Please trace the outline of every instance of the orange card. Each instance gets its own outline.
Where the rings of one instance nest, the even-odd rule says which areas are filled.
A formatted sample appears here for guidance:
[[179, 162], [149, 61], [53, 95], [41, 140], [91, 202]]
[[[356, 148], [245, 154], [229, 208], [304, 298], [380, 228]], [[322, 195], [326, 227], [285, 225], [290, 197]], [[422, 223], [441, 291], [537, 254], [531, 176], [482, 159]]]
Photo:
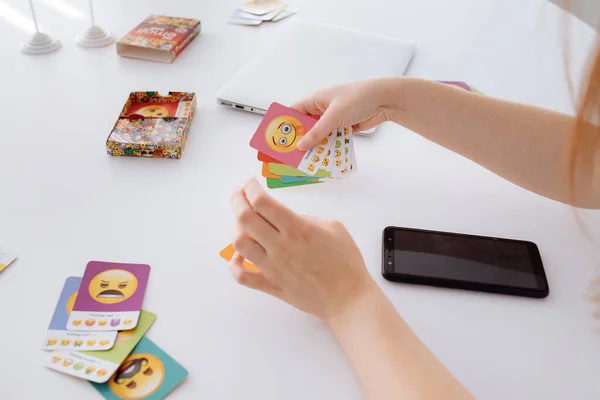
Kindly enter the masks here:
[[261, 152], [258, 152], [257, 159], [260, 161], [267, 162], [281, 163], [281, 162], [272, 157], [269, 156]]
[[269, 170], [269, 163], [265, 162], [263, 162], [262, 171], [262, 176], [266, 178], [269, 178], [280, 179], [280, 175], [277, 175], [273, 173]]
[[[232, 259], [235, 252], [235, 250], [232, 244], [230, 244], [222, 250], [219, 254], [222, 258], [228, 261]], [[243, 261], [243, 265], [248, 271], [255, 272], [260, 272], [260, 269], [248, 260]]]

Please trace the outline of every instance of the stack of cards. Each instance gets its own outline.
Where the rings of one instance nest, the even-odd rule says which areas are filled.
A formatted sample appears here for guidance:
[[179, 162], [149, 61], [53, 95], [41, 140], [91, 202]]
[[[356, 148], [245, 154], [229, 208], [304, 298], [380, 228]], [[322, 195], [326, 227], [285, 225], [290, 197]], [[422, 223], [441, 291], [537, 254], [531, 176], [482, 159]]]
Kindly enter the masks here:
[[288, 17], [298, 12], [299, 8], [282, 2], [278, 0], [253, 0], [247, 2], [232, 14], [228, 22], [232, 24], [253, 26], [257, 26], [264, 22], [276, 22]]
[[314, 117], [302, 114], [294, 110], [277, 103], [272, 103], [250, 142], [250, 146], [258, 151], [258, 160], [262, 162], [262, 174], [267, 180], [267, 186], [271, 189], [319, 183], [332, 178], [341, 178], [356, 171], [356, 161], [352, 131], [351, 127], [341, 128], [331, 133], [316, 147], [305, 152], [298, 150], [296, 146], [300, 140], [314, 125], [318, 121]]
[[156, 314], [141, 309], [151, 266], [140, 264], [123, 264], [91, 261], [88, 265], [82, 277], [69, 277], [65, 282], [47, 332], [43, 349], [49, 351], [45, 365], [49, 368], [72, 376], [90, 381], [106, 399], [162, 399], [186, 378], [188, 372], [144, 335], [156, 319]]

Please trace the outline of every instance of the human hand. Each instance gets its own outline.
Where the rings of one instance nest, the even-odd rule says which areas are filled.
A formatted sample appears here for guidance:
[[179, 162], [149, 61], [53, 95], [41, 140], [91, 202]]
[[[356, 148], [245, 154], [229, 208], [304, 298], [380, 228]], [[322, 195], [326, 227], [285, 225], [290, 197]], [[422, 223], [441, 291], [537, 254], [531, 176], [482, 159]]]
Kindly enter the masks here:
[[[270, 294], [304, 311], [326, 320], [345, 310], [357, 298], [367, 291], [376, 287], [366, 269], [362, 255], [348, 232], [340, 222], [298, 215], [269, 196], [253, 177], [232, 195], [231, 204], [238, 225], [233, 244], [236, 251], [230, 263], [230, 271], [238, 283]], [[245, 258], [260, 268], [260, 272], [249, 271], [241, 265]]]
[[321, 117], [311, 130], [306, 134], [298, 144], [298, 149], [304, 151], [314, 147], [331, 132], [339, 128], [351, 126], [356, 130], [365, 131], [373, 128], [384, 122], [392, 120], [392, 104], [394, 87], [392, 80], [397, 78], [381, 78], [358, 81], [320, 90], [310, 96], [292, 105], [291, 108], [305, 114], [309, 114]]

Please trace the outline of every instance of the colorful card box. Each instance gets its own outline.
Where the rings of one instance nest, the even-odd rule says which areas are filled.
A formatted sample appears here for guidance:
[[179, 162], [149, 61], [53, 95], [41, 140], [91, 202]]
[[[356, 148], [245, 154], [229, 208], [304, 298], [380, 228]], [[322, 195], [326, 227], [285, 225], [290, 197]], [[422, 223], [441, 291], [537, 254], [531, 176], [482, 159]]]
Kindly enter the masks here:
[[68, 321], [67, 329], [71, 331], [106, 331], [129, 330], [137, 326], [150, 271], [150, 266], [143, 264], [130, 264], [90, 261], [87, 266]]
[[117, 42], [116, 46], [119, 56], [135, 58], [153, 61], [172, 63], [188, 45], [201, 31], [201, 25], [200, 20], [156, 15], [152, 15], [145, 20]]
[[155, 320], [157, 315], [143, 310], [140, 315], [139, 322], [136, 328], [119, 332], [114, 347], [106, 351], [54, 351], [49, 354], [45, 364], [47, 368], [93, 382], [102, 383], [107, 381], [115, 372], [146, 333]]
[[161, 349], [148, 338], [144, 337], [140, 341], [130, 355], [124, 360], [120, 366], [107, 382], [101, 384], [92, 383], [96, 390], [107, 400], [137, 399], [156, 400], [163, 399], [185, 380], [188, 374], [187, 370]]
[[114, 346], [117, 335], [117, 331], [94, 332], [79, 332], [67, 330], [67, 323], [75, 302], [82, 279], [81, 277], [70, 277], [66, 279], [47, 332], [43, 349], [46, 350], [108, 350]]
[[107, 154], [115, 156], [135, 156], [159, 158], [181, 158], [196, 109], [196, 98], [195, 93], [181, 92], [169, 92], [168, 96], [163, 96], [156, 92], [131, 92], [106, 142]]

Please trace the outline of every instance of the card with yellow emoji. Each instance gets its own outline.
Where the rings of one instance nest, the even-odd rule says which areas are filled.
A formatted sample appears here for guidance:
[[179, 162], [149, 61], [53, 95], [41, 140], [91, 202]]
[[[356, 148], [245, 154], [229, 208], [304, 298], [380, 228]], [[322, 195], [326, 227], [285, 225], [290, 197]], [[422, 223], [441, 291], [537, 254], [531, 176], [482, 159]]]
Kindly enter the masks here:
[[50, 369], [79, 378], [94, 382], [101, 383], [106, 382], [117, 370], [138, 343], [143, 337], [156, 319], [156, 315], [148, 311], [142, 310], [137, 327], [133, 329], [119, 332], [115, 344], [110, 350], [102, 351], [54, 351], [48, 354], [45, 366]]
[[106, 400], [136, 399], [159, 400], [164, 398], [186, 379], [188, 371], [183, 367], [148, 338], [144, 337], [105, 384], [91, 383]]
[[[108, 350], [114, 346], [117, 335], [117, 331], [91, 332], [85, 332], [71, 331], [67, 330], [67, 323], [75, 302], [82, 279], [81, 277], [70, 277], [66, 279], [46, 334], [45, 342], [43, 346], [43, 350]], [[78, 325], [84, 323], [81, 320], [76, 322]]]
[[297, 145], [304, 135], [314, 126], [317, 121], [316, 117], [306, 115], [277, 103], [272, 103], [250, 142], [251, 147], [270, 157], [300, 170], [309, 175], [314, 175], [318, 171], [325, 153], [331, 145], [333, 134], [326, 138], [316, 147], [305, 152], [298, 150]]
[[92, 261], [87, 264], [80, 288], [68, 320], [67, 329], [71, 331], [108, 331], [129, 330], [136, 327], [140, 313], [150, 271], [150, 266], [143, 264], [128, 264]]

